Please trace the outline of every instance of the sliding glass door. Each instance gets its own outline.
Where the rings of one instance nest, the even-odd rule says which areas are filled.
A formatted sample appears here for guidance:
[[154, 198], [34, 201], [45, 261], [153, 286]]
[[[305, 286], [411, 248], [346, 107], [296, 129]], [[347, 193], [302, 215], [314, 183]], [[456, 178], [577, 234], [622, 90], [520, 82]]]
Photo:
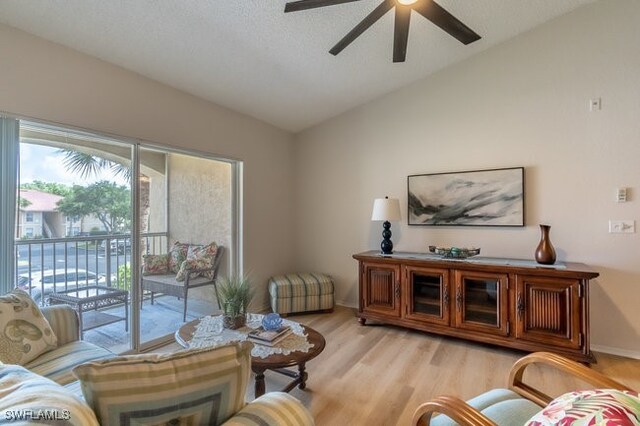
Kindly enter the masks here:
[[[214, 244], [223, 248], [217, 276], [239, 272], [239, 163], [186, 152], [179, 152], [93, 133], [32, 122], [22, 121], [20, 127], [18, 181], [12, 185], [16, 191], [15, 218], [8, 222], [4, 220], [2, 232], [13, 235], [13, 254], [12, 284], [27, 291], [42, 304], [66, 303], [80, 312], [83, 328], [82, 338], [117, 352], [138, 351], [171, 340], [174, 333], [183, 323], [218, 310], [215, 287], [209, 283], [182, 291], [173, 291], [165, 287], [142, 287], [142, 266], [149, 256], [167, 256], [175, 244], [183, 245], [190, 255], [198, 247]], [[166, 279], [175, 278], [176, 271], [169, 268]]]
[[[151, 256], [156, 260], [170, 253], [173, 248], [183, 253], [182, 263], [195, 254], [197, 248], [215, 245], [223, 253], [217, 271], [220, 277], [229, 273], [234, 245], [233, 183], [234, 163], [207, 158], [191, 154], [144, 146], [139, 147], [138, 155], [140, 167], [139, 173], [138, 192], [140, 211], [140, 249], [143, 261]], [[185, 322], [216, 312], [218, 308], [214, 284], [203, 274], [187, 278], [178, 276], [181, 265], [177, 262], [170, 265], [167, 273], [141, 276], [142, 285], [140, 318], [141, 328], [141, 342], [143, 346], [157, 344], [169, 331], [174, 332]]]
[[22, 121], [20, 125], [20, 150], [17, 213], [15, 232], [16, 285], [26, 291], [41, 305], [64, 303], [77, 309], [82, 326], [82, 338], [116, 352], [131, 350], [131, 278], [128, 269], [132, 263], [131, 245], [132, 225], [132, 161], [135, 145], [114, 139], [69, 129]]

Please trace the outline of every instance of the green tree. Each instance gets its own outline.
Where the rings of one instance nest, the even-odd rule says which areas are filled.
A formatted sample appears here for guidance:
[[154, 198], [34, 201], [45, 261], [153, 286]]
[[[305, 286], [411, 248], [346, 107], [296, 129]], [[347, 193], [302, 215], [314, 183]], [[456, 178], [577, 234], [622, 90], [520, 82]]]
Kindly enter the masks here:
[[131, 197], [130, 190], [125, 186], [121, 186], [109, 181], [100, 181], [85, 187], [77, 185], [72, 186], [70, 194], [58, 202], [58, 210], [67, 216], [76, 217], [82, 217], [94, 214], [100, 221], [108, 232], [112, 233], [129, 231], [130, 225], [130, 215]]
[[29, 200], [19, 197], [18, 198], [18, 207], [21, 209], [25, 208], [32, 204]]
[[[97, 175], [103, 170], [109, 169], [116, 175], [123, 176], [127, 181], [131, 182], [131, 168], [125, 164], [109, 160], [101, 157], [70, 149], [61, 149], [60, 151], [64, 156], [63, 163], [68, 170], [74, 172], [79, 173], [81, 177], [86, 178]], [[150, 204], [150, 178], [141, 173], [139, 177], [140, 218], [140, 228], [143, 233], [147, 231], [149, 226]], [[145, 243], [144, 239], [140, 242], [141, 248], [141, 252], [145, 252]]]
[[27, 189], [40, 191], [65, 197], [71, 192], [71, 188], [68, 186], [63, 184], [52, 182], [45, 182], [36, 180], [30, 183], [25, 183], [20, 185], [20, 189]]
[[63, 163], [68, 171], [79, 173], [81, 177], [86, 178], [98, 175], [101, 170], [110, 169], [116, 175], [122, 176], [129, 181], [131, 180], [131, 169], [124, 164], [116, 162], [100, 157], [70, 149], [61, 149], [60, 151], [64, 156]]

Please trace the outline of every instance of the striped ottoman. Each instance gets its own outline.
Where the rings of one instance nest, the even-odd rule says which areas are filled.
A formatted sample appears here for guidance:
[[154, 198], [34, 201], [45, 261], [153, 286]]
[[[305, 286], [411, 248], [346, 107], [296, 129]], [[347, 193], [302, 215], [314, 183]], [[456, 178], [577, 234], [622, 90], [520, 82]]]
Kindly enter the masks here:
[[334, 307], [334, 287], [333, 282], [330, 276], [318, 273], [298, 273], [271, 277], [269, 280], [269, 289], [272, 311], [281, 314], [286, 314], [298, 312], [320, 311], [318, 310], [332, 311]]

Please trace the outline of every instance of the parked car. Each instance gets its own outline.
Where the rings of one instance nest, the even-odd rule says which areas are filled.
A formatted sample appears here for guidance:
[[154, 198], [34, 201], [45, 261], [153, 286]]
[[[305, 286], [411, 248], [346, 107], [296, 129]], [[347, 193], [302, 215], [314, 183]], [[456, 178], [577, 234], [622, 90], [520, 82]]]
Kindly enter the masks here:
[[34, 272], [30, 274], [22, 274], [18, 276], [17, 287], [22, 289], [29, 293], [35, 301], [41, 301], [43, 292], [45, 297], [49, 294], [55, 291], [62, 291], [90, 285], [100, 285], [107, 286], [107, 281], [106, 276], [102, 274], [98, 275], [92, 272], [81, 269], [57, 269]]
[[[130, 251], [131, 247], [131, 241], [128, 237], [127, 239], [114, 239], [110, 240], [110, 251], [112, 255], [117, 254], [123, 254], [127, 251]], [[104, 251], [106, 251], [107, 245], [107, 240], [103, 240], [100, 247]]]

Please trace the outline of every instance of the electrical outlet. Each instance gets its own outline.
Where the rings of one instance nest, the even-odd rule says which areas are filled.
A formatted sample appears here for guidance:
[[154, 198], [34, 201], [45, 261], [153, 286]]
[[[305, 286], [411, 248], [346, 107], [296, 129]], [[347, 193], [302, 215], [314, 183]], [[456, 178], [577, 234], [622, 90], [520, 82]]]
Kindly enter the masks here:
[[617, 188], [616, 191], [616, 201], [620, 203], [625, 202], [627, 202], [627, 188]]
[[609, 220], [609, 233], [635, 233], [635, 220]]
[[589, 108], [591, 112], [597, 111], [601, 110], [602, 107], [601, 98], [594, 98], [589, 100]]

